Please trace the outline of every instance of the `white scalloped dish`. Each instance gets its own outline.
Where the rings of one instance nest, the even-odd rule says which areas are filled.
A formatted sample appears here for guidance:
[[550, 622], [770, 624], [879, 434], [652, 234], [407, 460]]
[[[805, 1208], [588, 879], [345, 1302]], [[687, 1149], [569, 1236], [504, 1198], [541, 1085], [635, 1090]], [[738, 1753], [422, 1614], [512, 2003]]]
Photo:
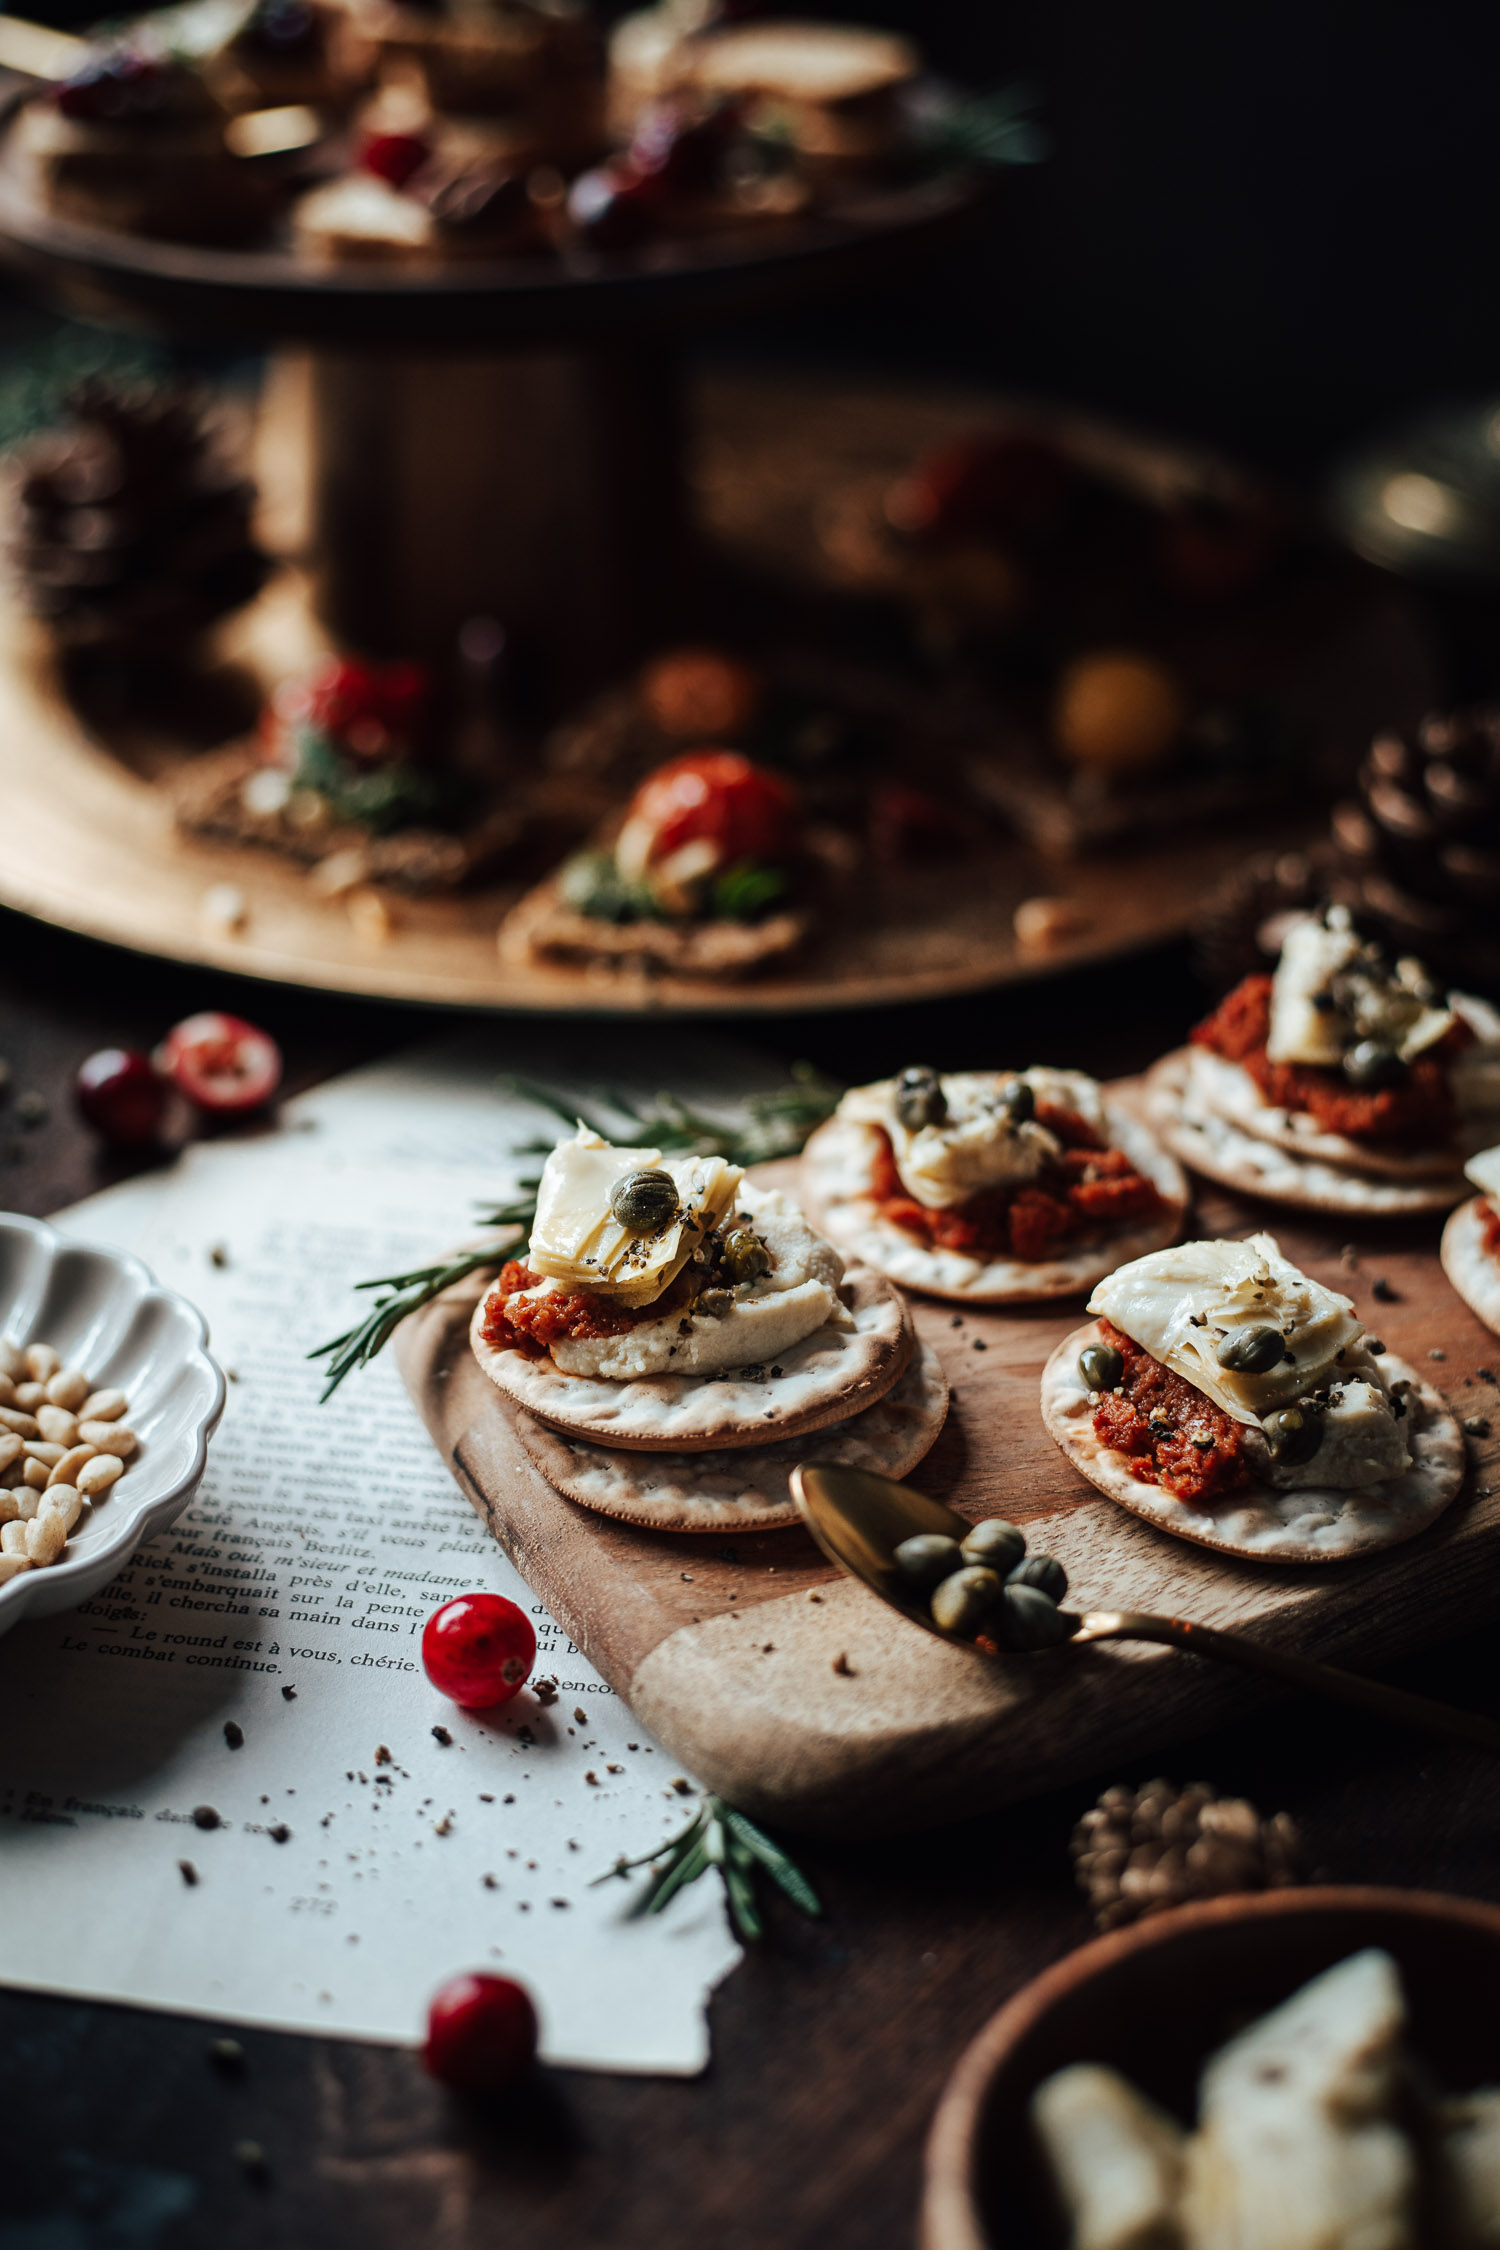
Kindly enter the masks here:
[[208, 1443], [225, 1406], [225, 1377], [207, 1351], [208, 1328], [201, 1314], [186, 1300], [161, 1286], [141, 1262], [127, 1253], [72, 1239], [40, 1221], [0, 1212], [0, 1335], [17, 1345], [48, 1342], [99, 1386], [125, 1390], [139, 1447], [126, 1473], [75, 1526], [60, 1559], [45, 1568], [25, 1570], [0, 1587], [0, 1634], [25, 1618], [75, 1608], [121, 1571], [139, 1544], [174, 1521], [194, 1494], [205, 1470]]

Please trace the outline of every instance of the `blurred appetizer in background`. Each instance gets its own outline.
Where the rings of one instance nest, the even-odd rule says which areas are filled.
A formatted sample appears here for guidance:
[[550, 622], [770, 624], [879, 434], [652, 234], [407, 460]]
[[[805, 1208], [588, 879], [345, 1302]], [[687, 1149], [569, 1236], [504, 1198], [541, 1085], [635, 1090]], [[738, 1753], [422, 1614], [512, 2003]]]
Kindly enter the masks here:
[[1245, 1241], [1199, 1241], [1160, 1250], [1117, 1269], [1094, 1290], [1087, 1309], [1097, 1318], [1059, 1343], [1042, 1374], [1041, 1405], [1046, 1428], [1072, 1464], [1104, 1493], [1163, 1530], [1244, 1557], [1282, 1562], [1326, 1561], [1380, 1549], [1412, 1536], [1441, 1515], [1463, 1485], [1465, 1460], [1462, 1431], [1440, 1393], [1365, 1331], [1349, 1300], [1307, 1277], [1283, 1257], [1273, 1236], [1258, 1233]]
[[728, 1518], [765, 1523], [795, 1520], [786, 1477], [799, 1441], [815, 1430], [867, 1465], [899, 1476], [933, 1443], [946, 1410], [946, 1388], [932, 1355], [916, 1344], [899, 1297], [885, 1280], [845, 1263], [782, 1192], [757, 1187], [723, 1157], [669, 1154], [656, 1147], [618, 1147], [582, 1126], [545, 1161], [525, 1256], [506, 1263], [475, 1309], [470, 1337], [477, 1362], [511, 1408], [517, 1436], [540, 1472], [562, 1493], [603, 1512], [682, 1530], [719, 1530]]
[[416, 892], [450, 891], [490, 867], [518, 842], [524, 818], [508, 801], [499, 776], [472, 775], [439, 756], [434, 744], [428, 676], [420, 666], [328, 658], [305, 677], [286, 681], [267, 702], [258, 737], [203, 756], [179, 768], [168, 781], [178, 823], [186, 832], [229, 843], [266, 845], [307, 866], [314, 890], [329, 898], [371, 880]]
[[1464, 1193], [1464, 1158], [1500, 1137], [1500, 1015], [1484, 1000], [1445, 989], [1412, 955], [1393, 960], [1381, 945], [1363, 936], [1348, 908], [1335, 905], [1287, 924], [1274, 974], [1251, 974], [1194, 1031], [1191, 1044], [1158, 1062], [1147, 1081], [1147, 1114], [1163, 1141], [1189, 1166], [1231, 1187], [1309, 1209], [1378, 1214], [1446, 1210]]
[[595, 846], [575, 856], [512, 909], [499, 932], [504, 959], [567, 961], [622, 967], [644, 964], [682, 974], [729, 976], [753, 972], [795, 951], [810, 931], [809, 873], [799, 801], [789, 783], [735, 751], [707, 750], [685, 754], [651, 773]]
[[830, 1239], [864, 1263], [921, 1293], [977, 1303], [1020, 1303], [1084, 1292], [1120, 1263], [1175, 1240], [1187, 1202], [1187, 1186], [1179, 1166], [1140, 1120], [1082, 1072], [1046, 1069], [948, 1074], [913, 1066], [891, 1080], [851, 1090], [809, 1141], [802, 1160], [807, 1206]]
[[1489, 1329], [1500, 1335], [1500, 1145], [1475, 1154], [1464, 1167], [1468, 1180], [1481, 1191], [1457, 1207], [1446, 1222], [1441, 1244], [1441, 1263], [1455, 1290]]

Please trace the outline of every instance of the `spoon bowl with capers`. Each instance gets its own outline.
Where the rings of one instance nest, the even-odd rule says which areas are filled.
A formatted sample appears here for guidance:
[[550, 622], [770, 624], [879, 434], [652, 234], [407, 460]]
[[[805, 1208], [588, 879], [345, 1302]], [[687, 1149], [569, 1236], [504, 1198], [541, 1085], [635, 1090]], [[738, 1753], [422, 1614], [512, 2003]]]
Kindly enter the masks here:
[[1260, 1674], [1294, 1690], [1320, 1695], [1374, 1717], [1500, 1753], [1500, 1723], [1268, 1646], [1249, 1637], [1177, 1618], [1122, 1611], [1070, 1612], [1062, 1607], [1067, 1575], [1055, 1558], [1030, 1554], [1020, 1527], [992, 1518], [973, 1526], [956, 1511], [905, 1484], [830, 1461], [807, 1460], [792, 1471], [792, 1492], [801, 1517], [827, 1558], [919, 1628], [991, 1660], [1005, 1661], [1096, 1642], [1135, 1641], [1164, 1645]]

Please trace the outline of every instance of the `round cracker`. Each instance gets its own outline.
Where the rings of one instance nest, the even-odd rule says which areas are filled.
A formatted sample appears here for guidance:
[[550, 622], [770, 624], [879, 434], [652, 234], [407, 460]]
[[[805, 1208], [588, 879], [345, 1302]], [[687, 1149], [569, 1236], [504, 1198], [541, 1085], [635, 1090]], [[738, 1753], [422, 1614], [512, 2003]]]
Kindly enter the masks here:
[[904, 1371], [914, 1341], [902, 1301], [887, 1281], [862, 1267], [850, 1266], [840, 1292], [853, 1321], [849, 1330], [827, 1324], [780, 1354], [776, 1370], [752, 1366], [717, 1376], [667, 1375], [621, 1380], [581, 1377], [564, 1372], [551, 1360], [488, 1344], [481, 1333], [488, 1291], [477, 1304], [470, 1330], [471, 1346], [484, 1373], [510, 1398], [541, 1421], [608, 1446], [631, 1450], [696, 1452], [767, 1444], [846, 1420], [888, 1393]]
[[1475, 1196], [1451, 1213], [1444, 1230], [1440, 1248], [1441, 1264], [1452, 1286], [1474, 1313], [1491, 1330], [1500, 1335], [1500, 1260], [1484, 1246], [1485, 1197]]
[[1187, 1097], [1194, 1108], [1219, 1116], [1253, 1136], [1300, 1157], [1359, 1174], [1404, 1181], [1448, 1180], [1468, 1156], [1500, 1139], [1493, 1115], [1482, 1124], [1469, 1124], [1449, 1147], [1406, 1150], [1384, 1148], [1321, 1129], [1313, 1115], [1268, 1104], [1248, 1070], [1199, 1045], [1188, 1049]]
[[[572, 1501], [603, 1514], [660, 1531], [701, 1534], [766, 1530], [799, 1521], [789, 1490], [789, 1473], [808, 1453], [802, 1439], [784, 1439], [769, 1445], [717, 1452], [649, 1454], [598, 1446], [548, 1427], [525, 1412], [517, 1412], [512, 1425], [531, 1460], [553, 1488]], [[904, 1477], [925, 1457], [940, 1433], [948, 1408], [948, 1385], [933, 1349], [918, 1343], [903, 1376], [883, 1398], [856, 1415], [819, 1432], [819, 1453], [835, 1451], [840, 1462], [893, 1479]]]
[[1106, 1099], [1105, 1111], [1111, 1145], [1122, 1149], [1142, 1175], [1150, 1179], [1169, 1208], [1158, 1218], [1101, 1236], [1054, 1260], [999, 1259], [986, 1261], [927, 1246], [881, 1216], [870, 1192], [878, 1143], [876, 1127], [834, 1116], [812, 1134], [804, 1150], [800, 1182], [809, 1221], [846, 1254], [911, 1290], [950, 1301], [991, 1304], [1023, 1304], [1085, 1293], [1120, 1265], [1175, 1242], [1189, 1198], [1183, 1170], [1146, 1124], [1120, 1104]]
[[1188, 1090], [1192, 1049], [1182, 1048], [1161, 1059], [1147, 1076], [1143, 1099], [1148, 1120], [1161, 1141], [1191, 1169], [1231, 1189], [1293, 1207], [1352, 1216], [1399, 1217], [1446, 1211], [1467, 1189], [1461, 1172], [1436, 1180], [1400, 1181], [1355, 1174], [1301, 1157], [1253, 1135], [1192, 1100]]
[[1465, 1448], [1459, 1424], [1441, 1394], [1394, 1354], [1386, 1359], [1389, 1374], [1412, 1382], [1409, 1401], [1411, 1467], [1401, 1475], [1364, 1488], [1307, 1487], [1285, 1492], [1256, 1480], [1206, 1507], [1182, 1501], [1132, 1475], [1126, 1457], [1101, 1443], [1094, 1432], [1091, 1396], [1078, 1374], [1077, 1357], [1084, 1344], [1102, 1339], [1098, 1322], [1078, 1327], [1055, 1348], [1041, 1375], [1041, 1410], [1046, 1429], [1075, 1468], [1107, 1496], [1157, 1528], [1200, 1545], [1249, 1560], [1293, 1564], [1335, 1562], [1378, 1551], [1411, 1538], [1434, 1522], [1460, 1492], [1466, 1472]]

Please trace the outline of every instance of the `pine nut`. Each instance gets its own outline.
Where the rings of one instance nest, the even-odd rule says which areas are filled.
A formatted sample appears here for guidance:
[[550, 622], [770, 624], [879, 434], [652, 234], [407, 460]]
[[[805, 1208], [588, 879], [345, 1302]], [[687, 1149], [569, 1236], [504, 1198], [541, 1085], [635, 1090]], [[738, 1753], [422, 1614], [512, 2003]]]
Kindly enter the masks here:
[[23, 1440], [8, 1431], [0, 1434], [0, 1476], [4, 1475], [14, 1461], [21, 1457], [23, 1450]]
[[91, 1446], [80, 1444], [67, 1451], [51, 1469], [48, 1481], [48, 1489], [61, 1485], [75, 1485], [77, 1480], [77, 1473], [89, 1461], [96, 1457], [96, 1449]]
[[26, 1556], [28, 1560], [26, 1524], [19, 1521], [12, 1521], [0, 1526], [0, 1554]]
[[39, 1462], [50, 1471], [64, 1455], [68, 1449], [51, 1441], [37, 1440], [27, 1442], [24, 1447], [24, 1452], [27, 1459]]
[[66, 1541], [67, 1529], [61, 1515], [53, 1510], [44, 1510], [27, 1526], [25, 1551], [34, 1564], [44, 1567], [57, 1560]]
[[127, 1408], [128, 1402], [125, 1392], [119, 1389], [104, 1389], [87, 1396], [81, 1407], [76, 1410], [80, 1421], [111, 1421], [121, 1419]]
[[34, 1418], [28, 1413], [16, 1409], [0, 1408], [0, 1427], [26, 1440], [36, 1440], [40, 1435], [39, 1428]]
[[71, 1532], [81, 1513], [84, 1503], [83, 1496], [72, 1485], [51, 1488], [43, 1496], [40, 1514], [56, 1514], [63, 1522], [65, 1535]]
[[11, 1408], [15, 1407], [15, 1385], [9, 1376], [0, 1374], [0, 1406]]
[[22, 1356], [27, 1373], [35, 1381], [45, 1383], [62, 1368], [61, 1355], [52, 1346], [36, 1343], [27, 1347]]
[[102, 1497], [124, 1472], [124, 1463], [117, 1456], [99, 1452], [78, 1470], [74, 1481], [79, 1492], [90, 1499]]
[[91, 1421], [80, 1425], [77, 1434], [78, 1442], [92, 1444], [100, 1454], [115, 1454], [125, 1461], [136, 1451], [138, 1442], [134, 1432], [122, 1425], [108, 1422]]
[[18, 1518], [24, 1521], [32, 1520], [40, 1511], [43, 1503], [43, 1488], [27, 1486], [15, 1489]]
[[18, 1495], [6, 1488], [0, 1491], [0, 1524], [18, 1519], [20, 1515], [20, 1507]]
[[32, 1381], [21, 1383], [15, 1387], [16, 1405], [20, 1410], [35, 1415], [39, 1407], [46, 1403], [46, 1393], [45, 1384]]
[[19, 1348], [8, 1339], [0, 1336], [0, 1375], [11, 1381], [19, 1379], [22, 1374], [24, 1363]]
[[28, 1457], [24, 1465], [22, 1481], [23, 1488], [39, 1491], [45, 1488], [51, 1470], [47, 1465], [35, 1459]]
[[32, 1567], [30, 1558], [23, 1554], [0, 1552], [0, 1585]]
[[43, 1437], [47, 1442], [61, 1444], [65, 1449], [79, 1442], [77, 1419], [72, 1413], [56, 1405], [44, 1404], [37, 1409], [36, 1418]]
[[89, 1395], [90, 1388], [87, 1376], [77, 1369], [64, 1368], [52, 1377], [47, 1385], [47, 1396], [53, 1406], [76, 1414]]

